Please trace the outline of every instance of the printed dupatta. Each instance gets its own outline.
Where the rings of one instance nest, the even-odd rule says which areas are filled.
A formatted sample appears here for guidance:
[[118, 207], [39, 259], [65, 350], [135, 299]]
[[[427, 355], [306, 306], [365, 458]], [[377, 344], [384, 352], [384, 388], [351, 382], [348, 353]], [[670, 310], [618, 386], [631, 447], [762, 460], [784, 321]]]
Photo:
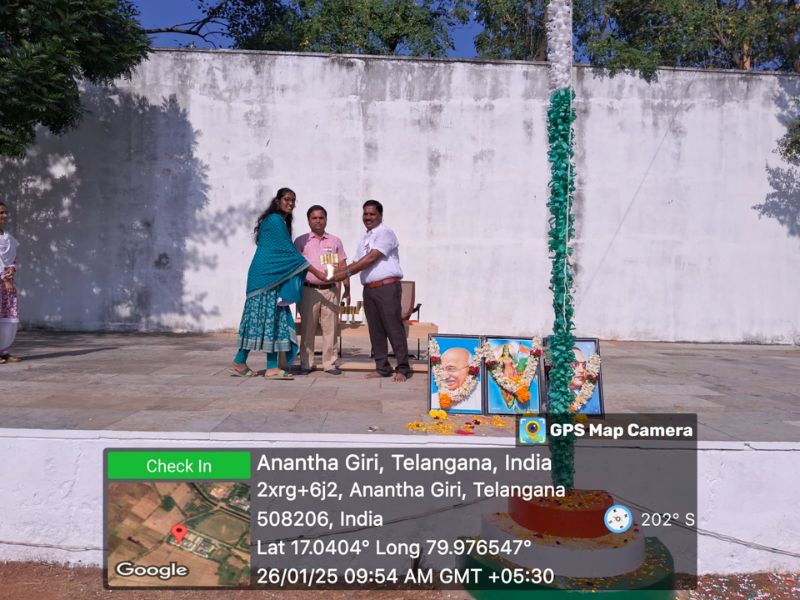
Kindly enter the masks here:
[[248, 272], [247, 287], [247, 298], [251, 297], [280, 286], [278, 296], [289, 302], [299, 302], [301, 298], [302, 285], [309, 263], [293, 245], [285, 221], [278, 214], [272, 213], [262, 222], [259, 230], [257, 248]]

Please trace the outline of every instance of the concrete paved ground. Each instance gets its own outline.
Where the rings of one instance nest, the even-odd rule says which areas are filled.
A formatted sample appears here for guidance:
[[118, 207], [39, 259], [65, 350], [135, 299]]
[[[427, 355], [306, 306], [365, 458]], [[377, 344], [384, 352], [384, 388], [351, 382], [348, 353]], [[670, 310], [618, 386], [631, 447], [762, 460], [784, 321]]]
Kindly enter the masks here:
[[[22, 363], [0, 365], [0, 427], [46, 429], [95, 429], [151, 431], [346, 433], [408, 433], [404, 426], [410, 421], [426, 418], [427, 376], [418, 375], [402, 385], [385, 379], [365, 381], [363, 373], [349, 372], [337, 377], [318, 372], [290, 381], [232, 378], [226, 372], [233, 353], [234, 335], [88, 334], [20, 332], [14, 351], [26, 359]], [[800, 441], [800, 347], [788, 346], [726, 345], [628, 342], [602, 342], [601, 347], [606, 412], [698, 412], [703, 440]], [[369, 361], [364, 340], [346, 340], [344, 355], [350, 361]], [[510, 435], [510, 430], [480, 427], [480, 435]], [[262, 368], [263, 354], [253, 353], [250, 366]]]

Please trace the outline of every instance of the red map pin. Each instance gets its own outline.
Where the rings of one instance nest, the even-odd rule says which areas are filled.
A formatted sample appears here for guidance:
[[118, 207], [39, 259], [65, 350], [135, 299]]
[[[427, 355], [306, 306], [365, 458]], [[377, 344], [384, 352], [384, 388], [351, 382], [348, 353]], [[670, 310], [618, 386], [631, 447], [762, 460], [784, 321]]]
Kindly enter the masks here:
[[171, 529], [171, 533], [179, 545], [182, 541], [187, 532], [187, 528], [181, 524], [176, 524]]

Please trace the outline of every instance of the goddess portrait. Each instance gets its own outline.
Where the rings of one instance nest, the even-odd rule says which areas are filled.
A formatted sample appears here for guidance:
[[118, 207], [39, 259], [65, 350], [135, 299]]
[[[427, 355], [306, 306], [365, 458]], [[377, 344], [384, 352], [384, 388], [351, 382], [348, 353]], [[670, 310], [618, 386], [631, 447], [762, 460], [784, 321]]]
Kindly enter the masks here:
[[482, 350], [486, 366], [488, 414], [522, 414], [531, 413], [538, 414], [540, 410], [540, 371], [539, 364], [542, 353], [541, 339], [507, 338], [487, 338]]

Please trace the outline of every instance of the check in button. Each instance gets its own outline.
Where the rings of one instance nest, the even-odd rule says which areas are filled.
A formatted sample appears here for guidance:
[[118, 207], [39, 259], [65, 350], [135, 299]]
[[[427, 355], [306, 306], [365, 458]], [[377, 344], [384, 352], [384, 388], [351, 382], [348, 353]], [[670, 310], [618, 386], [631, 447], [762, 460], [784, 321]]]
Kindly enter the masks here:
[[234, 480], [251, 479], [251, 460], [249, 452], [235, 451], [162, 451], [114, 450], [107, 453], [107, 465], [108, 479], [183, 480]]

